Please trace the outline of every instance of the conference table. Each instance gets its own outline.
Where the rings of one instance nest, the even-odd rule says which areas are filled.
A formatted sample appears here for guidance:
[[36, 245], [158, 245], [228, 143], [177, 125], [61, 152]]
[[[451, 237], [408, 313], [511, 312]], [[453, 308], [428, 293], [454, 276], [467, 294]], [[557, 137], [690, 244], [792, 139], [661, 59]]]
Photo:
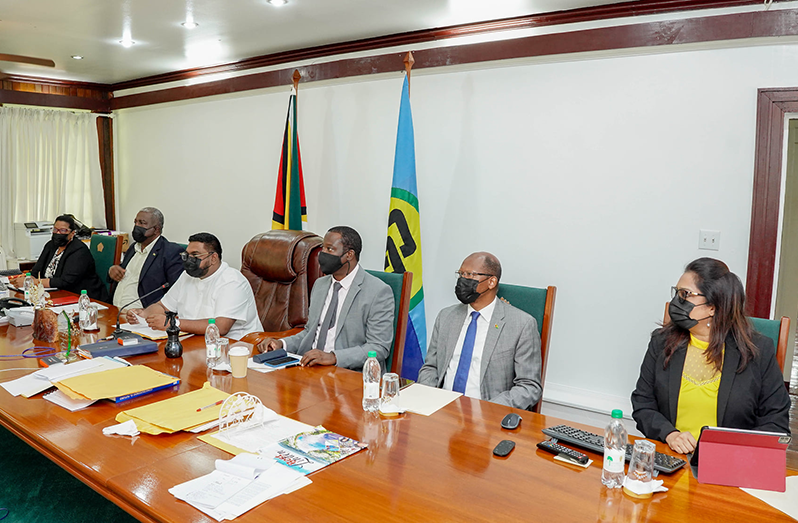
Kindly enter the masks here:
[[[144, 365], [181, 378], [179, 388], [160, 391], [119, 404], [104, 400], [74, 413], [42, 399], [42, 393], [28, 399], [0, 390], [0, 423], [61, 467], [141, 521], [209, 522], [214, 520], [168, 493], [169, 488], [213, 471], [215, 459], [229, 459], [232, 455], [198, 440], [197, 435], [183, 432], [168, 435], [104, 436], [101, 429], [114, 424], [120, 411], [162, 400], [202, 387], [206, 381], [223, 391], [252, 393], [276, 413], [368, 443], [368, 448], [310, 475], [313, 484], [264, 503], [237, 519], [243, 522], [256, 521], [574, 521], [794, 521], [789, 517], [737, 488], [697, 483], [687, 467], [671, 475], [660, 475], [669, 491], [644, 500], [630, 498], [619, 489], [606, 489], [601, 483], [601, 455], [587, 451], [593, 462], [587, 469], [553, 460], [554, 456], [537, 449], [535, 444], [547, 438], [540, 430], [563, 423], [597, 433], [601, 429], [465, 397], [461, 397], [429, 417], [409, 413], [390, 420], [362, 410], [362, 374], [335, 367], [290, 368], [263, 374], [251, 370], [244, 380], [206, 370], [203, 337], [185, 338], [183, 358], [169, 359], [163, 355], [163, 341], [158, 352], [129, 358], [130, 363]], [[31, 327], [1, 326], [0, 331], [0, 354], [17, 354], [34, 345]], [[117, 311], [112, 306], [100, 313], [100, 331], [92, 336], [102, 338], [112, 333]], [[516, 441], [516, 449], [506, 458], [494, 457], [492, 450], [503, 438]], [[499, 423], [508, 412], [516, 412], [524, 418], [518, 430], [502, 429]], [[0, 361], [0, 368], [39, 368], [36, 359]], [[2, 382], [24, 376], [28, 370], [12, 370], [0, 373]], [[670, 453], [666, 445], [657, 442], [657, 451]]]

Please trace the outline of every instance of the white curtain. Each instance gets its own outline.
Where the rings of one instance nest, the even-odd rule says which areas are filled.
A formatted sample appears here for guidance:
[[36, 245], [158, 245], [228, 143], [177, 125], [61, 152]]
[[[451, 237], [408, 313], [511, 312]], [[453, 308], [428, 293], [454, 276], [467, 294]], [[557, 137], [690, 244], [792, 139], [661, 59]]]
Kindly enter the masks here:
[[8, 253], [14, 250], [14, 223], [41, 220], [51, 221], [60, 214], [70, 213], [89, 227], [105, 228], [105, 214], [102, 181], [99, 158], [99, 147], [95, 114], [31, 108], [0, 107], [0, 241]]

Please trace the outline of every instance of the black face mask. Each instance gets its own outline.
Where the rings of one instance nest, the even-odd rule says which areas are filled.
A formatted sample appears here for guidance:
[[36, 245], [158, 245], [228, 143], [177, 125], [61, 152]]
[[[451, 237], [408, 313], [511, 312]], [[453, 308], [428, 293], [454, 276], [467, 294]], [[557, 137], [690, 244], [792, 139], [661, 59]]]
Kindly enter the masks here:
[[677, 326], [685, 330], [689, 330], [705, 319], [712, 317], [708, 316], [699, 320], [691, 318], [690, 314], [696, 305], [688, 301], [683, 301], [677, 296], [671, 300], [668, 308], [668, 312], [672, 322]]
[[188, 256], [183, 262], [183, 266], [186, 273], [191, 277], [200, 278], [206, 275], [210, 267], [201, 268], [201, 264], [202, 260], [196, 257]]
[[145, 232], [153, 227], [147, 228], [140, 226], [135, 226], [132, 232], [132, 236], [136, 243], [142, 243], [146, 241], [147, 237]]
[[61, 247], [66, 245], [69, 241], [69, 234], [61, 234], [53, 233], [52, 238], [53, 244], [57, 247]]
[[459, 277], [455, 287], [455, 294], [459, 301], [460, 301], [464, 304], [470, 304], [477, 300], [481, 294], [477, 290], [478, 285], [482, 283], [477, 280]]
[[[318, 257], [320, 268], [323, 274], [328, 275], [332, 274], [338, 271], [345, 264], [340, 260], [341, 256], [337, 256], [326, 252], [321, 252]], [[348, 263], [348, 261], [344, 263]]]

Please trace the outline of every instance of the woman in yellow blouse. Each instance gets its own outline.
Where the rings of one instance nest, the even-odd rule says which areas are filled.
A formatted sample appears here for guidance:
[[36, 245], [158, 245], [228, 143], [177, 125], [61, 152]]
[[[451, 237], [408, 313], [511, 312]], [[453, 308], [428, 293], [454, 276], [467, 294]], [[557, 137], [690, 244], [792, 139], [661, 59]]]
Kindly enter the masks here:
[[690, 263], [672, 291], [672, 300], [668, 306], [671, 322], [653, 332], [636, 387], [632, 394], [633, 416], [639, 429], [646, 437], [667, 442], [674, 451], [682, 453], [693, 452], [702, 426], [717, 426], [789, 433], [789, 398], [775, 355], [775, 349], [771, 340], [753, 330], [745, 315], [745, 296], [741, 281], [723, 262], [709, 258], [701, 258]]

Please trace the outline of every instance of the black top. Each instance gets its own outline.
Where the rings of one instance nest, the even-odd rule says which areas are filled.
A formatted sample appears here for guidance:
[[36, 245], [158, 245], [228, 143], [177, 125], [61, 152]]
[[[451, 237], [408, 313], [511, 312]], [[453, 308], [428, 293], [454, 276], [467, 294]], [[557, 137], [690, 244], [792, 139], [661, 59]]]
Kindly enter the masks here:
[[[753, 341], [758, 349], [758, 355], [750, 361], [744, 370], [737, 373], [741, 355], [735, 341], [731, 336], [727, 337], [717, 401], [717, 425], [723, 427], [789, 433], [789, 419], [790, 399], [776, 359], [776, 353], [772, 340], [754, 331]], [[633, 416], [640, 431], [648, 438], [657, 439], [664, 442], [667, 435], [676, 430], [675, 426], [681, 382], [687, 348], [683, 347], [675, 351], [667, 367], [663, 369], [665, 338], [659, 329], [653, 333], [642, 366], [635, 390], [632, 394]]]
[[[52, 287], [78, 294], [85, 289], [91, 299], [108, 303], [109, 299], [108, 293], [104, 284], [100, 279], [96, 272], [94, 259], [89, 248], [81, 240], [74, 239], [67, 244], [53, 277], [50, 280], [50, 287]], [[30, 272], [35, 278], [44, 278], [46, 269], [55, 254], [57, 249], [51, 240], [44, 247], [36, 263]]]
[[[183, 263], [180, 254], [184, 249], [180, 245], [170, 242], [162, 235], [156, 241], [142, 267], [137, 288], [139, 296], [143, 296], [168, 282], [170, 285], [174, 285], [183, 270]], [[159, 301], [168, 290], [164, 289], [141, 300], [144, 308]], [[125, 270], [136, 251], [134, 242], [125, 253], [120, 266]], [[111, 296], [115, 293], [118, 284], [114, 281], [107, 277], [112, 286]]]

